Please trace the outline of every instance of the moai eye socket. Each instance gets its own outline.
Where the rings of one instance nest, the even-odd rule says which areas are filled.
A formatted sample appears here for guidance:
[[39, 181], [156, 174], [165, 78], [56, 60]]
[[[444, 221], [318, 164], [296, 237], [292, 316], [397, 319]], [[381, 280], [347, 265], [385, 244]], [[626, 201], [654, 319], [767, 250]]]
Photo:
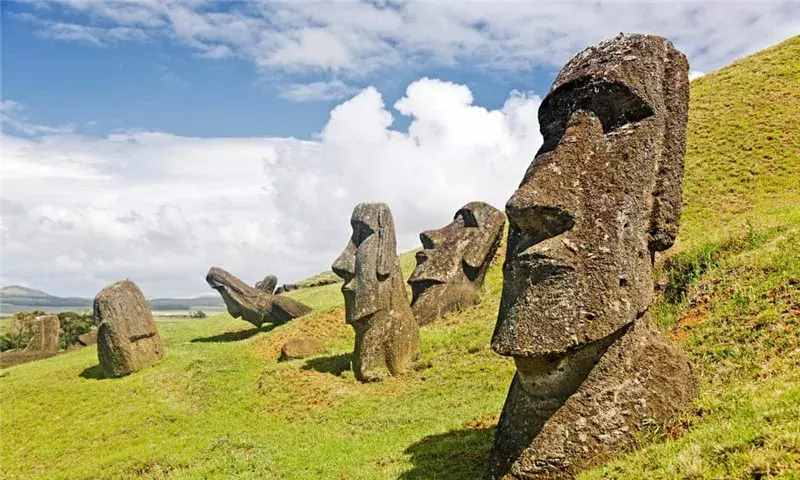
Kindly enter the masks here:
[[563, 135], [568, 121], [572, 114], [580, 109], [593, 112], [602, 123], [605, 134], [624, 125], [640, 121], [654, 114], [653, 108], [630, 88], [622, 83], [587, 77], [583, 77], [564, 84], [549, 94], [543, 102], [539, 111], [540, 127], [544, 142], [537, 155], [554, 149]]
[[353, 221], [352, 224], [353, 233], [352, 234], [352, 240], [355, 246], [357, 247], [373, 234], [374, 232], [367, 224], [359, 221]]
[[479, 226], [477, 219], [473, 213], [473, 212], [465, 208], [462, 208], [456, 213], [454, 221], [460, 221], [464, 227], [471, 228], [478, 228]]

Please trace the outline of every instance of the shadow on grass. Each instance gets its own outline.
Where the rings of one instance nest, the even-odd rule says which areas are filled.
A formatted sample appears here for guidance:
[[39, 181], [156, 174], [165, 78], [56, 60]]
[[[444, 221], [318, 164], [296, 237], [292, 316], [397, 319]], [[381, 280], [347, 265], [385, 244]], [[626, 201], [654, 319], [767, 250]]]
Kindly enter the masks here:
[[240, 341], [251, 337], [261, 332], [269, 332], [277, 325], [267, 324], [260, 328], [254, 327], [249, 329], [230, 332], [228, 332], [208, 337], [200, 337], [191, 340], [191, 343], [218, 343]]
[[446, 479], [458, 480], [465, 479], [487, 479], [487, 462], [494, 436], [495, 427], [463, 429], [426, 437], [407, 448], [404, 452], [411, 456], [412, 469], [400, 475], [399, 479], [403, 480]]
[[79, 376], [85, 379], [101, 380], [106, 378], [102, 369], [100, 365], [98, 364], [93, 366], [88, 367], [81, 372]]
[[334, 375], [339, 376], [346, 371], [350, 370], [351, 366], [351, 353], [344, 353], [330, 356], [313, 358], [307, 361], [302, 368], [304, 370], [314, 370], [323, 373], [328, 373]]

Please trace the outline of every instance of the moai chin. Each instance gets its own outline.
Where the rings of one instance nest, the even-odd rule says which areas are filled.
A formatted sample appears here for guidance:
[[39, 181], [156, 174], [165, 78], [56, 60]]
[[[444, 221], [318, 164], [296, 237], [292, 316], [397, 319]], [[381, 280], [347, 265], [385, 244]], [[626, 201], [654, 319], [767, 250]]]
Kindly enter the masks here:
[[344, 250], [332, 265], [333, 271], [345, 281], [342, 288], [345, 304], [346, 320], [355, 330], [355, 345], [352, 362], [355, 377], [361, 381], [373, 381], [381, 379], [387, 372], [393, 375], [402, 374], [419, 354], [419, 337], [418, 326], [409, 305], [396, 251], [396, 241], [393, 219], [388, 206], [382, 203], [362, 203], [355, 207], [351, 216], [352, 236]]
[[502, 298], [491, 347], [499, 354], [513, 357], [517, 368], [498, 426], [490, 464], [492, 479], [572, 478], [576, 473], [619, 450], [633, 445], [635, 434], [646, 424], [663, 425], [685, 408], [696, 393], [696, 384], [687, 358], [648, 326], [647, 313], [653, 298], [652, 260], [656, 252], [670, 248], [678, 231], [688, 98], [688, 65], [685, 56], [663, 38], [645, 35], [620, 36], [579, 53], [562, 69], [538, 112], [544, 142], [505, 208], [510, 223]]
[[412, 310], [419, 324], [424, 326], [446, 313], [477, 304], [486, 273], [502, 238], [506, 218], [503, 213], [490, 205], [482, 202], [470, 202], [457, 211], [452, 222], [439, 229], [422, 232], [419, 236], [424, 249], [416, 253], [417, 266], [408, 282], [412, 289]]
[[265, 323], [281, 324], [310, 313], [312, 309], [304, 304], [286, 296], [273, 294], [274, 287], [278, 279], [271, 275], [256, 284], [255, 288], [246, 284], [237, 277], [218, 267], [211, 267], [207, 273], [206, 280], [210, 287], [216, 290], [222, 297], [228, 312], [233, 318], [241, 318], [259, 328]]

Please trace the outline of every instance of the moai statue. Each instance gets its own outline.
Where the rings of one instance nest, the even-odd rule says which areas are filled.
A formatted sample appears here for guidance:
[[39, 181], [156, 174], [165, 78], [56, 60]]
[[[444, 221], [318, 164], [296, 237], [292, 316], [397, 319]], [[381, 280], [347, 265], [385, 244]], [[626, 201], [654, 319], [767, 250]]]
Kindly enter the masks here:
[[637, 433], [644, 425], [664, 425], [688, 405], [696, 393], [696, 383], [688, 359], [648, 325], [648, 310], [653, 298], [652, 260], [656, 252], [670, 248], [678, 231], [688, 98], [687, 60], [669, 41], [653, 35], [622, 35], [579, 53], [562, 69], [538, 113], [544, 142], [505, 208], [510, 225], [502, 298], [491, 346], [497, 353], [514, 358], [516, 370], [497, 429], [489, 467], [493, 479], [529, 479], [572, 478], [581, 470], [633, 444]]
[[412, 289], [412, 310], [419, 324], [425, 325], [446, 313], [479, 303], [479, 295], [485, 276], [502, 238], [506, 218], [502, 212], [484, 202], [470, 202], [457, 211], [451, 223], [439, 229], [422, 232], [419, 236], [424, 249], [416, 253], [417, 266], [408, 282]]
[[332, 265], [333, 271], [344, 280], [342, 288], [345, 304], [346, 320], [355, 330], [355, 345], [352, 364], [356, 378], [361, 381], [374, 381], [383, 378], [386, 369], [392, 375], [402, 374], [419, 354], [419, 337], [418, 326], [409, 305], [396, 251], [396, 242], [393, 218], [387, 205], [380, 203], [363, 203], [356, 206], [351, 217], [352, 235], [345, 249]]
[[229, 314], [235, 318], [240, 318], [260, 328], [263, 323], [281, 324], [310, 313], [313, 309], [287, 296], [268, 293], [270, 280], [272, 289], [278, 280], [268, 275], [263, 281], [255, 285], [259, 288], [251, 287], [232, 274], [218, 267], [211, 267], [205, 278], [210, 287], [219, 292], [225, 303]]
[[118, 377], [127, 375], [159, 361], [164, 356], [164, 349], [149, 306], [140, 289], [131, 280], [124, 280], [106, 287], [95, 297], [93, 306], [94, 320], [98, 325], [97, 338], [98, 358], [102, 369], [107, 377]]

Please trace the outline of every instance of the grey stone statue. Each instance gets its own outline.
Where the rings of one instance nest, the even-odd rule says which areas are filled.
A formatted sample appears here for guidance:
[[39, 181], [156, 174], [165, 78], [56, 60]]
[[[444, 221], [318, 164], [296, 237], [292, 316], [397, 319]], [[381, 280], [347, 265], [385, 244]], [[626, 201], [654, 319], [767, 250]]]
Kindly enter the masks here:
[[452, 222], [440, 229], [422, 232], [419, 236], [424, 249], [416, 253], [417, 266], [408, 282], [412, 289], [412, 310], [420, 325], [425, 325], [446, 313], [476, 304], [487, 271], [502, 239], [505, 217], [501, 211], [483, 202], [470, 202], [457, 211]]
[[[251, 287], [230, 273], [218, 267], [211, 267], [206, 277], [206, 281], [211, 287], [219, 292], [225, 303], [229, 314], [235, 318], [241, 318], [260, 328], [263, 323], [281, 324], [307, 314], [313, 309], [287, 296], [268, 293], [270, 280], [269, 276], [259, 283], [259, 288]], [[271, 285], [274, 290], [275, 281]]]
[[579, 53], [562, 69], [538, 111], [544, 142], [505, 208], [510, 224], [503, 291], [492, 347], [498, 354], [513, 357], [517, 369], [498, 425], [490, 465], [492, 479], [572, 478], [577, 472], [634, 443], [635, 435], [645, 425], [663, 425], [685, 408], [696, 393], [696, 383], [687, 358], [648, 325], [648, 310], [653, 299], [652, 260], [656, 252], [670, 248], [678, 231], [688, 98], [688, 65], [685, 56], [663, 38], [644, 35], [620, 36]]
[[393, 375], [402, 374], [419, 354], [419, 337], [418, 326], [409, 305], [396, 251], [395, 229], [391, 213], [387, 205], [380, 203], [363, 203], [356, 206], [351, 216], [352, 235], [345, 249], [332, 265], [333, 271], [344, 280], [342, 288], [345, 304], [346, 320], [355, 330], [355, 345], [352, 362], [353, 372], [359, 381], [372, 381], [381, 379], [387, 371]]

